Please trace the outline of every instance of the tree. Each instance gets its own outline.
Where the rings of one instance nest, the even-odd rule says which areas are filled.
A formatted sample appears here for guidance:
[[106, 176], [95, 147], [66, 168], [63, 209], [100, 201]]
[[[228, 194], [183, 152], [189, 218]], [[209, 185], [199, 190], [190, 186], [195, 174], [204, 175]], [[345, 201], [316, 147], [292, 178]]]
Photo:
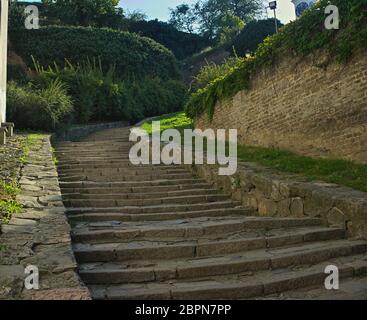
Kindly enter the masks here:
[[192, 30], [197, 28], [201, 34], [211, 39], [218, 39], [231, 38], [240, 31], [244, 24], [252, 20], [262, 12], [262, 0], [199, 0], [191, 6], [186, 4], [180, 5], [171, 10], [171, 18], [170, 23], [180, 30], [185, 31]]
[[123, 9], [118, 8], [119, 0], [42, 0], [45, 9], [45, 13], [50, 20], [59, 20], [60, 23], [70, 25], [106, 27], [119, 28], [122, 23], [123, 17]]
[[170, 18], [169, 23], [175, 27], [177, 29], [184, 32], [193, 33], [195, 29], [195, 25], [197, 22], [198, 18], [194, 9], [195, 8], [193, 8], [186, 4], [181, 4], [174, 9], [170, 8]]

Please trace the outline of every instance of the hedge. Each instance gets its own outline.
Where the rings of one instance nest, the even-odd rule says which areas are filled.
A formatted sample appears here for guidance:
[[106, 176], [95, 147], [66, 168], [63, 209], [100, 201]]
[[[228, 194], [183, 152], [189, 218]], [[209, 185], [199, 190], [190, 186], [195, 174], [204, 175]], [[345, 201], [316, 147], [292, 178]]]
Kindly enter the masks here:
[[180, 79], [180, 74], [177, 62], [171, 51], [151, 39], [132, 33], [103, 28], [60, 26], [49, 26], [34, 30], [29, 30], [19, 29], [11, 31], [10, 37], [17, 53], [23, 57], [29, 65], [32, 64], [31, 55], [44, 66], [52, 65], [54, 61], [59, 65], [63, 65], [66, 59], [72, 63], [76, 64], [80, 61], [99, 57], [104, 67], [109, 68], [112, 64], [116, 66], [116, 71], [120, 78], [139, 78], [143, 76], [157, 76], [163, 79]]

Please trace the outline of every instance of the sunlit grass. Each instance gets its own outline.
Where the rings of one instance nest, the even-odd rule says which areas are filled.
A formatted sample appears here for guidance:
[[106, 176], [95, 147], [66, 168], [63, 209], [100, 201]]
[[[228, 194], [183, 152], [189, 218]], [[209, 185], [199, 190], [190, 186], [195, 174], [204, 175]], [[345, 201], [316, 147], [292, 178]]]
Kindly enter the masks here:
[[[312, 181], [316, 180], [343, 185], [358, 190], [367, 192], [367, 165], [359, 164], [351, 161], [336, 159], [328, 159], [314, 158], [298, 155], [292, 152], [278, 149], [239, 145], [238, 148], [238, 157], [239, 161], [252, 162], [274, 169], [281, 172], [296, 174], [304, 177], [308, 180]], [[190, 118], [187, 117], [183, 111], [178, 113], [165, 115], [154, 119], [161, 121], [161, 131], [166, 129], [175, 128], [181, 131], [187, 128], [192, 128], [193, 124]], [[152, 133], [151, 122], [141, 125], [148, 133]]]

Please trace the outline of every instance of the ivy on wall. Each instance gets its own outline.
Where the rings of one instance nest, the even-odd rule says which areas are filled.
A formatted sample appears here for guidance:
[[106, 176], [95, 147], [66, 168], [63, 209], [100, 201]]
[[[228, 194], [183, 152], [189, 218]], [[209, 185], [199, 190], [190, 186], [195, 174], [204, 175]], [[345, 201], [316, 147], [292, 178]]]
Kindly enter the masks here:
[[334, 0], [332, 4], [338, 7], [341, 21], [339, 30], [327, 30], [324, 25], [326, 16], [325, 9], [331, 2], [327, 0], [320, 0], [317, 4], [303, 14], [300, 19], [290, 23], [280, 29], [279, 33], [265, 39], [253, 56], [246, 59], [238, 66], [229, 69], [227, 73], [213, 80], [204, 87], [191, 94], [185, 109], [188, 116], [194, 118], [202, 113], [207, 112], [209, 119], [213, 118], [215, 106], [217, 101], [233, 97], [240, 90], [249, 89], [251, 76], [263, 68], [274, 64], [277, 58], [285, 55], [296, 56], [305, 56], [318, 49], [323, 49], [329, 57], [328, 62], [335, 61], [345, 64], [356, 49], [367, 48], [367, 20], [366, 16], [367, 0]]

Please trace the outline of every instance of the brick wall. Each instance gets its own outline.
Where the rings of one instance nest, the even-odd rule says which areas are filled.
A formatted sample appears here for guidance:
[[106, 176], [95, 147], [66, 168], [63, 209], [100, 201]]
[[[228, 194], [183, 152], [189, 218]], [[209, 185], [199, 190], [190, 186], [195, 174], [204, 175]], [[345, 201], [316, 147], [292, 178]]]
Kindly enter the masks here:
[[367, 51], [357, 52], [347, 64], [332, 63], [325, 68], [320, 67], [325, 58], [322, 54], [299, 59], [285, 58], [274, 66], [258, 73], [251, 81], [251, 89], [247, 91], [240, 91], [229, 101], [218, 102], [216, 107], [213, 122], [209, 121], [206, 114], [201, 115], [196, 121], [196, 128], [238, 128], [239, 143], [267, 147], [277, 147], [294, 151], [298, 153], [313, 156], [324, 156], [351, 159], [367, 164]]

